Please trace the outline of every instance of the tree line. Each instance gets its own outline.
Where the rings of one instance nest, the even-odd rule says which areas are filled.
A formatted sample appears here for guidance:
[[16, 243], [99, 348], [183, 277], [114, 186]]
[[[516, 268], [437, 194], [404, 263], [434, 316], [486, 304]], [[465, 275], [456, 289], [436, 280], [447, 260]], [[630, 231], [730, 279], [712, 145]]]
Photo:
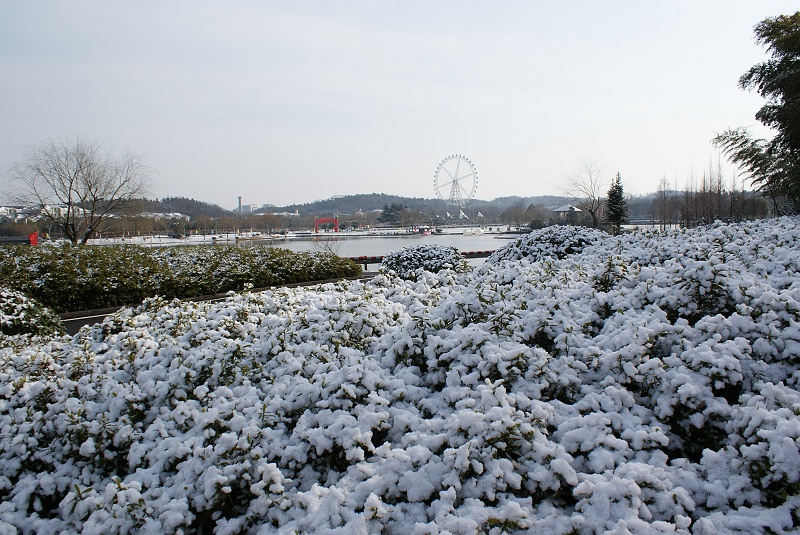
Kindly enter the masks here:
[[767, 199], [756, 191], [745, 189], [743, 184], [734, 175], [728, 184], [724, 181], [721, 171], [710, 170], [699, 179], [692, 179], [681, 189], [670, 185], [665, 176], [660, 182], [655, 198], [652, 203], [652, 221], [664, 228], [678, 226], [689, 228], [718, 221], [733, 222], [768, 217], [774, 214]]

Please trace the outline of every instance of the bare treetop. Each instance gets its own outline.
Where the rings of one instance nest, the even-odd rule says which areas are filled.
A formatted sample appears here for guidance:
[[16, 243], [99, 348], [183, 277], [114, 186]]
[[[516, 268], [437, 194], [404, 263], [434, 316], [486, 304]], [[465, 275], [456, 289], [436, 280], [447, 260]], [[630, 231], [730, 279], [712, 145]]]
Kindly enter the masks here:
[[74, 137], [63, 140], [52, 140], [30, 147], [24, 160], [15, 164], [12, 169], [12, 177], [18, 188], [18, 198], [20, 202], [41, 205], [44, 216], [58, 225], [72, 243], [85, 243], [115, 211], [123, 209], [126, 202], [132, 199], [144, 196], [148, 193], [153, 171], [143, 163], [141, 157], [126, 150], [120, 157], [106, 150], [96, 141]]
[[579, 207], [591, 215], [594, 229], [599, 227], [599, 215], [603, 206], [603, 191], [606, 183], [602, 180], [602, 170], [597, 164], [591, 161], [583, 161], [578, 169], [573, 175], [568, 178], [568, 182], [564, 193], [573, 198]]

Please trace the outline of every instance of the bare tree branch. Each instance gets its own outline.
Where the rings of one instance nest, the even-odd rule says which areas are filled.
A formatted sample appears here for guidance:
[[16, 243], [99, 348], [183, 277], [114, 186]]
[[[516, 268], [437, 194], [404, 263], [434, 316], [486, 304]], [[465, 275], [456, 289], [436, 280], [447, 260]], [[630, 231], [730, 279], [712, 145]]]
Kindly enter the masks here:
[[595, 163], [591, 161], [582, 161], [578, 169], [573, 175], [568, 178], [568, 182], [564, 191], [565, 195], [573, 198], [578, 207], [590, 214], [595, 229], [599, 227], [600, 212], [603, 206], [603, 192], [606, 185], [601, 176], [603, 170]]
[[22, 203], [40, 205], [44, 216], [59, 226], [67, 238], [74, 243], [85, 243], [115, 211], [120, 210], [128, 200], [147, 195], [151, 181], [152, 170], [144, 164], [141, 157], [126, 151], [120, 158], [104, 150], [98, 142], [75, 137], [64, 140], [50, 140], [30, 148], [24, 160], [12, 166], [12, 178], [18, 189], [17, 199]]

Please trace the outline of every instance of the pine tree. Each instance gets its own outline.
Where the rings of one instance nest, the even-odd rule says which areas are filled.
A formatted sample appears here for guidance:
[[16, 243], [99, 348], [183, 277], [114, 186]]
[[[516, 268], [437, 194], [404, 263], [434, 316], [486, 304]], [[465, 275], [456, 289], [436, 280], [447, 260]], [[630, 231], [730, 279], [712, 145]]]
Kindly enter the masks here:
[[756, 115], [756, 119], [777, 133], [771, 140], [754, 137], [746, 128], [729, 129], [714, 138], [713, 143], [748, 175], [758, 189], [773, 200], [776, 209], [780, 208], [780, 199], [787, 199], [790, 204], [789, 209], [800, 214], [800, 11], [790, 15], [783, 15], [765, 19], [755, 27], [756, 41], [768, 48], [772, 58], [754, 66], [738, 79], [740, 87], [747, 90], [754, 90], [767, 100]]
[[393, 203], [389, 205], [385, 203], [381, 214], [376, 220], [381, 223], [397, 225], [401, 223], [403, 218], [404, 213], [408, 211], [408, 209], [406, 205], [398, 203]]
[[607, 193], [606, 210], [606, 222], [614, 236], [620, 233], [622, 225], [628, 223], [628, 207], [627, 202], [624, 197], [624, 193], [620, 175], [618, 172], [616, 176], [612, 181], [611, 185]]

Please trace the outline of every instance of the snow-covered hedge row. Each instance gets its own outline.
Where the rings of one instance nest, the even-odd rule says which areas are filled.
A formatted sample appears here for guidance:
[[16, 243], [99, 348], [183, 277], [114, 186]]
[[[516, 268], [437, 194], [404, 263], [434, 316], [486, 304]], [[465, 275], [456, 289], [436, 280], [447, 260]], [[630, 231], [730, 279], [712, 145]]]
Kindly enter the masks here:
[[53, 334], [59, 334], [64, 332], [64, 327], [60, 319], [56, 314], [46, 307], [19, 292], [14, 291], [8, 288], [0, 287], [0, 335], [13, 335], [26, 334], [47, 336]]
[[437, 273], [445, 268], [459, 272], [465, 272], [471, 269], [469, 265], [456, 248], [437, 244], [424, 244], [420, 245], [409, 246], [390, 253], [383, 257], [380, 269], [385, 272], [393, 272], [398, 276], [404, 279], [413, 279], [417, 277], [423, 272]]
[[188, 297], [242, 290], [248, 285], [258, 287], [361, 275], [361, 268], [351, 261], [329, 253], [313, 252], [295, 252], [267, 246], [191, 246], [150, 248], [134, 245], [91, 247], [75, 247], [67, 244], [60, 246], [45, 245], [37, 247], [8, 246], [0, 248], [0, 277], [14, 288], [59, 311], [72, 311], [139, 303], [146, 298], [158, 295], [168, 297]]
[[381, 275], [370, 281], [237, 295], [217, 305], [150, 300], [66, 339], [27, 341], [26, 347], [0, 351], [0, 532], [45, 533], [400, 533], [405, 535], [436, 533], [790, 533], [797, 528], [800, 508], [800, 219], [782, 219], [680, 232], [604, 236], [570, 256], [487, 264], [469, 276], [446, 270], [409, 281]]

